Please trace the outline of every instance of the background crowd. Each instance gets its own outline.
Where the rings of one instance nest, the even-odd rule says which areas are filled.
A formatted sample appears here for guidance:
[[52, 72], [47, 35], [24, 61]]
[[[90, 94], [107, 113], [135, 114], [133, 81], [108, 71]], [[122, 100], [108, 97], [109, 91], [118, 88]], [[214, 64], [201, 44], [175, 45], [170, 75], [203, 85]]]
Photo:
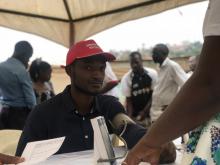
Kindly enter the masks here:
[[[13, 55], [4, 62], [0, 63], [0, 82], [2, 107], [0, 117], [1, 129], [16, 129], [23, 130], [17, 148], [16, 155], [20, 156], [26, 144], [31, 141], [43, 140], [62, 136], [66, 136], [64, 144], [57, 153], [75, 152], [93, 148], [93, 131], [91, 127], [90, 119], [100, 115], [104, 116], [110, 133], [114, 133], [123, 138], [131, 150], [122, 164], [137, 164], [142, 161], [147, 161], [153, 164], [174, 162], [176, 158], [176, 148], [172, 140], [185, 134], [189, 134], [189, 138], [186, 148], [187, 148], [183, 163], [193, 164], [199, 162], [210, 164], [219, 164], [219, 121], [218, 84], [219, 78], [214, 75], [213, 70], [219, 69], [218, 60], [218, 50], [219, 30], [211, 25], [220, 25], [216, 15], [220, 3], [216, 0], [210, 2], [204, 25], [204, 44], [200, 55], [189, 59], [190, 70], [187, 74], [179, 64], [169, 58], [169, 49], [166, 44], [159, 43], [152, 48], [152, 59], [158, 66], [157, 70], [144, 66], [140, 52], [133, 52], [129, 55], [130, 69], [119, 81], [111, 68], [110, 62], [116, 59], [113, 55], [104, 51], [92, 40], [81, 41], [72, 46], [67, 54], [65, 70], [71, 82], [61, 93], [55, 95], [52, 83], [50, 81], [52, 69], [48, 63], [39, 59], [34, 60], [28, 68], [28, 63], [33, 53], [32, 46], [26, 41], [21, 41], [16, 44]], [[125, 98], [125, 105], [119, 102], [118, 95], [119, 91], [109, 92], [116, 89], [120, 82], [122, 92]], [[0, 154], [0, 159], [3, 163], [8, 162], [8, 158], [17, 161], [24, 161], [21, 159]], [[200, 152], [206, 150], [205, 154]], [[204, 140], [204, 136], [209, 138]]]

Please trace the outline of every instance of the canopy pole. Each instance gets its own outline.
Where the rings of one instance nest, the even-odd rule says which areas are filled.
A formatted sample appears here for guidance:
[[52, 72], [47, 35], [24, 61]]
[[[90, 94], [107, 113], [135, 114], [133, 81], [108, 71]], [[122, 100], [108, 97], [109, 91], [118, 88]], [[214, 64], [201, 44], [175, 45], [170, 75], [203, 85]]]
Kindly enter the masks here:
[[66, 9], [67, 14], [69, 19], [69, 47], [71, 47], [71, 46], [75, 41], [74, 40], [75, 36], [74, 35], [75, 33], [74, 28], [75, 30], [74, 25], [71, 13], [69, 7], [69, 6], [66, 0], [63, 0], [64, 5]]
[[75, 31], [74, 28], [75, 30], [73, 22], [70, 22], [69, 25], [69, 31], [70, 31], [69, 35], [70, 33], [69, 38], [69, 47], [71, 47], [72, 43], [73, 45], [75, 41], [74, 38]]

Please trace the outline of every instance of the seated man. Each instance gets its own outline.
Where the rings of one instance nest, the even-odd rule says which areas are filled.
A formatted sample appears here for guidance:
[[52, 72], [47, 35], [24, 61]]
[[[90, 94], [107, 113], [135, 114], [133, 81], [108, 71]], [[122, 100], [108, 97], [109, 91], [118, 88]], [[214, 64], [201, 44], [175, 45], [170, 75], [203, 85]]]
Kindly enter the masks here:
[[[92, 40], [85, 41], [82, 41], [71, 47], [67, 55], [65, 70], [71, 80], [71, 84], [67, 86], [63, 92], [35, 107], [35, 109], [31, 112], [19, 141], [18, 147], [15, 155], [21, 155], [27, 143], [33, 141], [43, 140], [65, 136], [65, 141], [57, 153], [65, 153], [93, 149], [93, 130], [90, 119], [99, 116], [104, 116], [105, 119], [110, 133], [113, 129], [116, 133], [120, 134], [124, 124], [127, 123], [127, 127], [122, 136], [127, 143], [129, 148], [133, 147], [139, 139], [143, 136], [146, 131], [145, 129], [137, 125], [127, 116], [123, 107], [117, 99], [113, 96], [101, 95], [99, 93], [102, 88], [105, 73], [106, 61], [114, 60], [115, 58], [112, 54], [103, 52], [101, 48]], [[172, 161], [176, 160], [174, 155], [171, 160]]]

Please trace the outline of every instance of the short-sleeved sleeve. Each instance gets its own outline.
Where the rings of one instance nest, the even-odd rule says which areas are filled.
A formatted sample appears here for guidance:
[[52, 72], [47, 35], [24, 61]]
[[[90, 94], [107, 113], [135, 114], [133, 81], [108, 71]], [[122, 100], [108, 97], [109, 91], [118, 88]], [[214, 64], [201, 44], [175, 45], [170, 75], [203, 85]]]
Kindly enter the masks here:
[[126, 97], [131, 97], [131, 78], [130, 74], [131, 76], [131, 71], [127, 72], [122, 78], [121, 83], [121, 87], [122, 95], [124, 95]]
[[158, 75], [156, 70], [151, 68], [148, 68], [144, 67], [146, 68], [144, 69], [148, 71], [148, 75], [151, 77], [152, 81], [152, 88], [154, 88], [156, 84], [158, 77]]
[[105, 76], [104, 81], [104, 82], [108, 82], [114, 80], [118, 80], [117, 77], [113, 71], [111, 66], [109, 62], [106, 62]]
[[31, 79], [28, 73], [29, 72], [23, 71], [25, 72], [21, 72], [18, 76], [17, 74], [17, 80], [18, 78], [20, 85], [21, 83], [21, 86], [23, 93], [26, 105], [28, 106], [26, 107], [32, 108], [35, 104], [36, 106], [36, 98], [34, 94], [34, 91], [32, 85]]
[[179, 64], [174, 64], [176, 65], [173, 65], [172, 69], [172, 73], [171, 71], [173, 78], [180, 88], [181, 87], [182, 87], [186, 81], [187, 81], [188, 77], [184, 70], [183, 70]]
[[108, 96], [100, 95], [102, 96], [98, 96], [99, 107], [101, 112], [102, 112], [104, 116], [107, 120], [111, 120], [112, 121], [115, 116], [120, 113], [126, 113], [124, 108], [122, 104], [118, 101], [118, 99], [112, 96]]
[[219, 11], [220, 7], [220, 0], [210, 0], [208, 8], [206, 14], [203, 26], [203, 33], [204, 37], [209, 36], [219, 36], [220, 34], [220, 9]]

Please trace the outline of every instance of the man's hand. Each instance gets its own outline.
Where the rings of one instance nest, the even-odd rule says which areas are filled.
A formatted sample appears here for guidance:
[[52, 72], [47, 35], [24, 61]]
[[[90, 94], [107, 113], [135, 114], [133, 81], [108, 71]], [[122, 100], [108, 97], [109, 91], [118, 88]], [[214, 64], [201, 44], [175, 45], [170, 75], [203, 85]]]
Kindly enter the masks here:
[[122, 165], [137, 165], [141, 162], [148, 162], [152, 165], [157, 165], [159, 164], [159, 160], [161, 151], [161, 148], [155, 148], [149, 147], [144, 144], [143, 145], [140, 141], [131, 151], [130, 150], [126, 158], [122, 163]]
[[0, 165], [7, 164], [17, 164], [23, 162], [24, 162], [24, 158], [17, 157], [15, 156], [11, 156], [3, 154], [0, 153]]
[[141, 111], [137, 117], [136, 118], [137, 121], [143, 121], [146, 117], [147, 116], [145, 112], [146, 111]]

